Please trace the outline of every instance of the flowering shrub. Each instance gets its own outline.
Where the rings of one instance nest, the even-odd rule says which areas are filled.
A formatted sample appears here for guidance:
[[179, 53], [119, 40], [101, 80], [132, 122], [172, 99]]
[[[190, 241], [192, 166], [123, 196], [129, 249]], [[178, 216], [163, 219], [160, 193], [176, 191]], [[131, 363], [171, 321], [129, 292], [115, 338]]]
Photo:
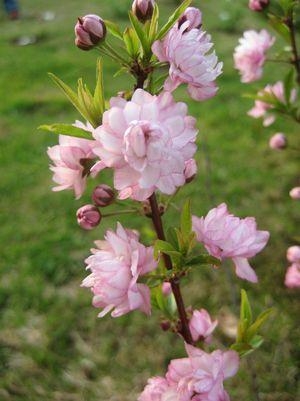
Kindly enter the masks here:
[[[139, 397], [139, 401], [213, 401], [228, 400], [229, 396], [223, 386], [223, 381], [237, 374], [240, 358], [255, 350], [262, 342], [259, 330], [271, 311], [264, 311], [254, 320], [246, 292], [241, 290], [241, 309], [236, 341], [229, 348], [215, 349], [212, 334], [218, 322], [212, 319], [206, 309], [186, 308], [181, 290], [183, 277], [190, 277], [188, 273], [198, 266], [220, 267], [224, 259], [231, 258], [235, 266], [237, 276], [255, 283], [259, 279], [248, 261], [264, 248], [270, 233], [257, 229], [255, 218], [249, 217], [241, 219], [229, 213], [225, 204], [212, 209], [205, 217], [192, 216], [191, 204], [188, 199], [180, 209], [179, 224], [166, 230], [161, 216], [167, 212], [170, 202], [182, 186], [193, 181], [197, 172], [194, 156], [197, 150], [195, 120], [189, 113], [185, 102], [175, 102], [172, 93], [181, 84], [187, 84], [189, 94], [193, 100], [203, 101], [217, 94], [216, 78], [222, 73], [222, 64], [212, 50], [213, 44], [209, 35], [202, 30], [202, 13], [186, 0], [177, 8], [161, 28], [158, 23], [159, 9], [154, 0], [135, 0], [129, 13], [130, 24], [123, 33], [116, 24], [94, 15], [88, 15], [79, 19], [75, 29], [75, 44], [82, 50], [94, 49], [118, 63], [122, 72], [135, 77], [134, 88], [125, 88], [108, 102], [104, 98], [102, 60], [97, 61], [97, 82], [93, 94], [80, 78], [76, 93], [55, 75], [50, 76], [71, 101], [87, 123], [57, 124], [41, 128], [60, 134], [59, 144], [49, 149], [48, 154], [52, 162], [53, 179], [58, 185], [54, 190], [72, 189], [78, 199], [83, 193], [89, 176], [96, 177], [97, 183], [91, 197], [93, 204], [84, 205], [77, 212], [78, 224], [88, 230], [95, 228], [105, 216], [101, 209], [106, 208], [117, 200], [120, 209], [117, 214], [139, 212], [151, 219], [157, 239], [151, 247], [141, 244], [138, 231], [124, 228], [119, 222], [115, 231], [107, 230], [104, 240], [98, 240], [86, 262], [90, 274], [82, 281], [82, 286], [90, 289], [93, 294], [93, 307], [102, 309], [98, 316], [102, 317], [110, 312], [113, 317], [118, 317], [137, 309], [149, 316], [152, 308], [157, 308], [163, 316], [165, 330], [171, 329], [185, 345], [188, 357], [171, 360], [165, 377], [152, 377]], [[113, 188], [102, 181], [102, 169], [111, 169], [113, 174]], [[112, 36], [119, 42], [117, 52], [111, 42]], [[123, 209], [129, 204], [133, 205], [131, 209]]]

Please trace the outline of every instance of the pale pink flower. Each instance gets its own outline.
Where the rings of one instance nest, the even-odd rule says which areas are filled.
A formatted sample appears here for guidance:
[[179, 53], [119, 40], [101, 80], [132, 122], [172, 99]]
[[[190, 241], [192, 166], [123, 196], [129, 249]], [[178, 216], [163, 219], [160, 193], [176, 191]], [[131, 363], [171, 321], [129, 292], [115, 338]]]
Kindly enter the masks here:
[[[95, 156], [93, 149], [96, 141], [63, 135], [59, 135], [59, 144], [48, 148], [47, 153], [54, 164], [50, 166], [50, 170], [54, 172], [53, 179], [58, 185], [53, 188], [53, 191], [59, 191], [67, 189], [73, 189], [75, 193], [76, 198], [80, 197], [84, 191], [86, 184], [86, 179], [90, 172], [90, 166]], [[92, 132], [92, 128], [89, 124], [85, 125], [78, 121], [73, 125], [86, 130]]]
[[195, 141], [197, 132], [195, 128], [195, 119], [187, 115], [187, 107], [183, 102], [175, 103], [171, 94], [167, 92], [154, 96], [141, 89], [137, 89], [130, 102], [120, 98], [112, 98], [111, 103], [111, 108], [103, 114], [103, 125], [94, 130], [94, 137], [99, 145], [93, 150], [101, 159], [102, 166], [114, 168], [114, 187], [119, 191], [119, 198], [124, 199], [130, 197], [136, 200], [144, 201], [157, 189], [166, 194], [173, 194], [177, 187], [184, 185], [185, 181], [185, 163], [193, 157], [196, 149]]
[[299, 263], [300, 265], [300, 246], [297, 246], [296, 245], [289, 247], [287, 250], [287, 260], [292, 263]]
[[297, 264], [295, 263], [291, 265], [287, 270], [285, 278], [285, 286], [287, 286], [289, 288], [296, 288], [300, 287], [300, 264]]
[[172, 288], [170, 282], [164, 282], [162, 285], [162, 291], [165, 296], [167, 296], [171, 294], [172, 294]]
[[181, 25], [187, 21], [188, 21], [189, 24], [186, 30], [196, 29], [200, 29], [200, 28], [202, 24], [202, 15], [201, 11], [197, 8], [193, 7], [188, 7], [178, 21], [178, 27], [180, 28]]
[[300, 187], [294, 187], [294, 188], [290, 190], [289, 194], [291, 198], [295, 200], [299, 200], [300, 198]]
[[198, 169], [196, 161], [193, 159], [191, 159], [186, 162], [185, 163], [185, 168], [184, 172], [186, 183], [190, 183], [195, 178]]
[[235, 48], [234, 55], [233, 54], [235, 68], [238, 69], [241, 75], [241, 82], [248, 83], [257, 80], [262, 77], [263, 70], [263, 66], [265, 62], [266, 56], [266, 52], [273, 44], [275, 40], [275, 37], [273, 37], [264, 29], [259, 32], [253, 30], [245, 31], [243, 37], [239, 39], [239, 45]]
[[168, 62], [170, 65], [169, 76], [164, 85], [164, 89], [173, 92], [180, 84], [184, 83], [188, 85], [188, 91], [190, 96], [195, 100], [202, 101], [212, 97], [216, 94], [218, 88], [216, 87], [215, 80], [221, 74], [223, 63], [218, 63], [218, 59], [214, 52], [207, 53], [211, 50], [213, 45], [210, 35], [200, 29], [188, 29], [201, 21], [201, 16], [194, 19], [195, 14], [185, 14], [186, 21], [175, 25], [168, 33], [166, 37], [161, 41], [156, 41], [152, 46], [152, 50], [161, 62]]
[[166, 379], [162, 377], [154, 377], [149, 379], [147, 384], [143, 391], [138, 398], [138, 401], [180, 401], [179, 396], [176, 390], [176, 386], [170, 386]]
[[[255, 104], [253, 108], [246, 114], [254, 118], [263, 118], [263, 126], [268, 126], [272, 124], [275, 120], [275, 116], [270, 110], [275, 107], [273, 105], [260, 100], [255, 100]], [[268, 85], [262, 90], [258, 92], [258, 95], [262, 96], [265, 94], [269, 94], [277, 98], [280, 103], [286, 104], [284, 92], [284, 86], [282, 81], [278, 81], [273, 85]], [[297, 93], [296, 89], [292, 89], [290, 97], [290, 103], [295, 102]]]
[[270, 138], [269, 143], [270, 148], [274, 149], [279, 150], [285, 149], [287, 145], [287, 139], [284, 133], [276, 133]]
[[91, 230], [98, 226], [101, 220], [101, 215], [98, 209], [98, 208], [93, 205], [84, 205], [84, 206], [78, 209], [76, 214], [78, 223], [83, 229], [87, 230]]
[[137, 233], [131, 230], [125, 230], [119, 222], [116, 232], [111, 231], [107, 231], [105, 237], [105, 241], [97, 241], [96, 244], [99, 249], [92, 249], [93, 254], [86, 259], [87, 269], [91, 269], [91, 274], [84, 279], [82, 283], [82, 287], [90, 287], [94, 295], [93, 300], [93, 305], [98, 308], [104, 308], [97, 316], [102, 317], [114, 309], [111, 314], [114, 318], [125, 314], [134, 309], [138, 309], [147, 314], [150, 314], [150, 289], [144, 284], [137, 283], [138, 277], [148, 273], [157, 267], [157, 261], [154, 259], [152, 247], [146, 247], [138, 241], [139, 237]]
[[249, 0], [249, 8], [254, 11], [261, 11], [268, 6], [269, 2], [269, 0]]
[[206, 217], [200, 217], [193, 216], [192, 220], [193, 224], [193, 229], [199, 242], [203, 243], [208, 252], [213, 256], [222, 260], [226, 258], [231, 258], [235, 265], [235, 271], [238, 277], [245, 279], [252, 282], [257, 282], [257, 277], [254, 271], [249, 264], [247, 259], [253, 257], [264, 248], [269, 238], [269, 232], [257, 230], [256, 222], [254, 218], [250, 217], [243, 219], [236, 217], [228, 212], [227, 205], [224, 203], [209, 211]]
[[239, 358], [237, 352], [233, 351], [228, 351], [224, 352], [219, 350], [214, 351], [210, 354], [192, 346], [186, 344], [186, 349], [188, 354], [188, 358], [172, 360], [168, 367], [168, 371], [166, 375], [166, 379], [171, 387], [176, 385], [179, 396], [179, 401], [188, 401], [192, 399], [194, 401], [222, 401], [229, 400], [228, 393], [224, 390], [223, 383], [224, 380], [235, 375], [238, 369], [239, 363]]
[[211, 334], [215, 329], [218, 323], [217, 319], [213, 322], [209, 314], [204, 308], [200, 310], [194, 310], [192, 317], [189, 322], [189, 326], [193, 340], [194, 341], [204, 340], [206, 343], [210, 343], [212, 338]]

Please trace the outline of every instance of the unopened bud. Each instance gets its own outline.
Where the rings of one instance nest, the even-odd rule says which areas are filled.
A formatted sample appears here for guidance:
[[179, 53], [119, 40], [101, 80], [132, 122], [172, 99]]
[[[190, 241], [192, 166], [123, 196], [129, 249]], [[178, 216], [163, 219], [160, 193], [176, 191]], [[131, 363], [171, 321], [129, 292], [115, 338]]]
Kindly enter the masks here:
[[178, 27], [179, 27], [184, 23], [187, 21], [189, 22], [189, 27], [185, 30], [189, 31], [192, 29], [198, 29], [201, 27], [202, 23], [202, 14], [200, 10], [194, 7], [188, 7], [180, 18], [178, 22]]
[[167, 331], [171, 328], [171, 324], [170, 321], [166, 320], [165, 320], [161, 322], [160, 325], [160, 326], [163, 331]]
[[163, 295], [167, 296], [171, 294], [172, 292], [172, 288], [170, 282], [163, 282], [162, 287], [162, 291]]
[[100, 223], [101, 219], [101, 215], [99, 211], [94, 205], [90, 205], [88, 204], [78, 209], [76, 214], [78, 223], [83, 229], [87, 230], [91, 230], [96, 227]]
[[75, 26], [75, 37], [76, 35], [75, 42], [76, 46], [83, 50], [90, 50], [105, 38], [106, 32], [106, 27], [104, 22], [98, 15], [90, 14], [83, 17], [78, 18], [78, 22]]
[[184, 172], [186, 183], [190, 183], [195, 178], [197, 171], [197, 165], [194, 159], [190, 159], [185, 163], [185, 167]]
[[152, 18], [155, 2], [154, 0], [134, 0], [132, 6], [132, 10], [133, 14], [137, 17], [140, 22], [144, 23]]
[[280, 150], [285, 149], [287, 146], [287, 141], [286, 136], [282, 133], [277, 133], [271, 137], [269, 141], [269, 144], [270, 148]]
[[291, 198], [296, 200], [300, 200], [300, 187], [294, 187], [289, 193], [289, 194]]
[[287, 250], [287, 260], [292, 263], [296, 263], [300, 264], [300, 246], [295, 245], [290, 247]]
[[110, 186], [103, 184], [97, 186], [94, 190], [92, 194], [92, 199], [94, 204], [99, 207], [104, 207], [108, 206], [113, 202], [115, 198], [115, 194], [113, 189]]
[[261, 11], [269, 5], [269, 0], [249, 0], [249, 7], [251, 10], [260, 12]]

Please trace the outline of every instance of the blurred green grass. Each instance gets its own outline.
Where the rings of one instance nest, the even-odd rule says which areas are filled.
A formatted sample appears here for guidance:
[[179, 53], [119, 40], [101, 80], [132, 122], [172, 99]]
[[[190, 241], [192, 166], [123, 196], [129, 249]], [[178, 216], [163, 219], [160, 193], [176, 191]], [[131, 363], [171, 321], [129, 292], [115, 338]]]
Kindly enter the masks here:
[[[10, 22], [2, 12], [0, 16], [1, 30], [0, 47], [0, 143], [1, 270], [0, 285], [0, 400], [34, 401], [39, 400], [89, 401], [100, 400], [124, 401], [134, 400], [150, 375], [163, 374], [170, 359], [184, 354], [182, 343], [171, 334], [161, 333], [157, 326], [160, 316], [154, 312], [150, 320], [136, 312], [113, 321], [109, 316], [100, 321], [91, 305], [91, 294], [79, 286], [85, 275], [84, 261], [94, 240], [100, 238], [107, 227], [115, 227], [115, 219], [105, 219], [99, 230], [87, 234], [78, 228], [75, 218], [76, 209], [89, 201], [88, 191], [80, 201], [75, 201], [71, 192], [51, 193], [52, 181], [46, 149], [56, 143], [57, 137], [36, 130], [41, 123], [72, 122], [79, 117], [47, 77], [50, 70], [74, 88], [80, 75], [93, 86], [97, 53], [79, 51], [73, 44], [73, 27], [77, 17], [89, 13], [97, 13], [108, 19], [117, 19], [124, 25], [131, 0], [51, 1], [39, 0], [38, 4], [22, 0], [22, 20]], [[276, 311], [264, 331], [266, 339], [262, 348], [242, 363], [240, 374], [226, 384], [232, 400], [291, 401], [299, 397], [299, 332], [296, 327], [299, 316], [299, 293], [285, 289], [283, 283], [286, 266], [285, 251], [299, 233], [299, 205], [288, 197], [288, 190], [295, 185], [300, 163], [290, 152], [273, 152], [268, 147], [268, 139], [275, 130], [286, 132], [292, 146], [299, 146], [297, 127], [288, 121], [278, 120], [274, 126], [264, 130], [259, 122], [245, 116], [252, 102], [241, 97], [242, 92], [253, 91], [282, 78], [284, 69], [267, 65], [263, 80], [249, 87], [241, 84], [232, 66], [232, 52], [244, 29], [262, 26], [262, 20], [247, 10], [247, 1], [206, 0], [193, 2], [203, 10], [204, 27], [212, 34], [219, 60], [224, 61], [224, 72], [219, 81], [219, 95], [207, 102], [189, 104], [190, 114], [198, 116], [199, 136], [199, 174], [196, 181], [182, 190], [178, 198], [179, 205], [187, 195], [193, 198], [193, 213], [203, 215], [213, 206], [225, 201], [232, 212], [239, 216], [256, 215], [259, 228], [269, 230], [272, 236], [268, 248], [252, 261], [261, 280], [256, 287], [236, 279], [231, 270], [194, 272], [193, 281], [185, 289], [188, 304], [209, 309], [215, 317], [221, 307], [226, 317], [237, 313], [236, 303], [241, 286], [248, 290], [256, 312], [271, 305]], [[105, 59], [105, 90], [108, 98], [129, 85], [127, 76], [111, 78], [117, 67]], [[144, 240], [149, 240], [150, 221], [129, 217], [119, 219], [128, 227], [141, 229]], [[14, 41], [21, 36], [35, 36], [37, 43], [26, 46], [16, 46]], [[166, 14], [177, 1], [164, 0], [159, 2]], [[170, 210], [165, 218], [167, 225], [178, 218], [176, 211]], [[216, 338], [217, 343], [230, 343], [220, 328]], [[54, 11], [54, 21], [43, 21], [45, 11]], [[189, 101], [183, 89], [175, 96]]]

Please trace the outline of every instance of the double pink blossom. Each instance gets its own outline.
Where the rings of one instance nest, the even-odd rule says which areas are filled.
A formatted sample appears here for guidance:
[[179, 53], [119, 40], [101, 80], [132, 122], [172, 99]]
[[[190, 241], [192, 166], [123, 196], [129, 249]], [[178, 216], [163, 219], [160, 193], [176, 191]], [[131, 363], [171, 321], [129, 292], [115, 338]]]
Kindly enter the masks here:
[[206, 217], [200, 217], [193, 216], [192, 220], [193, 224], [193, 229], [199, 242], [203, 243], [208, 252], [213, 256], [220, 259], [231, 258], [235, 265], [235, 271], [238, 277], [253, 282], [257, 282], [257, 278], [256, 274], [250, 265], [247, 259], [254, 256], [264, 248], [269, 238], [269, 233], [266, 231], [261, 231], [257, 230], [255, 218], [249, 217], [241, 219], [230, 214], [225, 203], [223, 203], [209, 212]]
[[194, 341], [204, 340], [206, 343], [210, 343], [212, 338], [211, 334], [212, 334], [218, 323], [217, 319], [213, 322], [209, 314], [204, 308], [200, 310], [194, 310], [191, 318], [189, 321], [189, 326], [192, 337]]
[[265, 62], [266, 56], [266, 51], [273, 45], [275, 38], [270, 35], [267, 31], [263, 29], [259, 33], [253, 30], [245, 31], [243, 37], [239, 39], [239, 45], [235, 49], [233, 57], [234, 57], [234, 64], [236, 69], [238, 69], [241, 75], [241, 82], [248, 83], [257, 80], [262, 77], [263, 70], [263, 66]]
[[[246, 114], [254, 118], [263, 118], [263, 125], [268, 126], [272, 124], [275, 120], [275, 115], [270, 111], [275, 107], [271, 104], [260, 100], [255, 100], [255, 104], [253, 108]], [[284, 86], [282, 81], [278, 81], [273, 85], [267, 85], [263, 90], [258, 92], [258, 95], [261, 96], [267, 94], [271, 95], [281, 103], [286, 104], [286, 101], [284, 91]], [[292, 89], [290, 96], [290, 101], [292, 104], [296, 99], [297, 93], [295, 89]]]
[[146, 247], [139, 242], [139, 236], [135, 231], [129, 230], [125, 230], [119, 222], [116, 232], [108, 231], [105, 236], [105, 241], [96, 241], [97, 249], [92, 249], [92, 255], [86, 259], [87, 269], [91, 270], [91, 274], [84, 279], [82, 283], [82, 287], [89, 287], [94, 294], [93, 301], [93, 306], [104, 309], [97, 316], [102, 317], [113, 310], [111, 314], [114, 318], [125, 314], [134, 309], [138, 309], [147, 314], [150, 314], [150, 290], [146, 285], [137, 282], [138, 278], [148, 273], [157, 267], [157, 261], [154, 259], [152, 247]]
[[[103, 114], [103, 125], [94, 130], [94, 137], [97, 143], [94, 151], [101, 158], [100, 167], [112, 167], [114, 171], [114, 186], [119, 192], [119, 198], [124, 199], [129, 197], [143, 202], [157, 189], [166, 194], [173, 194], [177, 187], [184, 185], [186, 178], [185, 173], [186, 165], [193, 156], [196, 150], [195, 142], [197, 131], [195, 127], [195, 119], [187, 115], [187, 107], [183, 102], [175, 103], [171, 94], [167, 92], [154, 96], [141, 89], [137, 89], [129, 102], [120, 97], [111, 99], [111, 108]], [[99, 164], [94, 167], [96, 171]]]
[[202, 101], [212, 97], [216, 94], [217, 90], [215, 82], [216, 78], [221, 74], [223, 63], [218, 63], [218, 59], [214, 52], [209, 52], [213, 46], [210, 35], [197, 27], [201, 25], [201, 12], [196, 13], [194, 7], [186, 11], [177, 24], [171, 29], [163, 40], [154, 42], [152, 49], [153, 52], [161, 62], [168, 62], [170, 65], [169, 76], [164, 85], [164, 89], [171, 92], [177, 88], [180, 84], [184, 83], [188, 85], [188, 94], [195, 100]]
[[[53, 191], [59, 191], [67, 189], [73, 189], [75, 193], [76, 198], [80, 197], [84, 191], [86, 184], [86, 179], [90, 172], [90, 168], [96, 156], [93, 151], [95, 141], [91, 140], [72, 137], [71, 136], [59, 135], [59, 144], [48, 148], [47, 153], [53, 163], [50, 167], [50, 170], [54, 172], [53, 179], [58, 185], [53, 188]], [[77, 120], [75, 126], [82, 128], [88, 131], [92, 132], [93, 128], [90, 124], [85, 125]]]

